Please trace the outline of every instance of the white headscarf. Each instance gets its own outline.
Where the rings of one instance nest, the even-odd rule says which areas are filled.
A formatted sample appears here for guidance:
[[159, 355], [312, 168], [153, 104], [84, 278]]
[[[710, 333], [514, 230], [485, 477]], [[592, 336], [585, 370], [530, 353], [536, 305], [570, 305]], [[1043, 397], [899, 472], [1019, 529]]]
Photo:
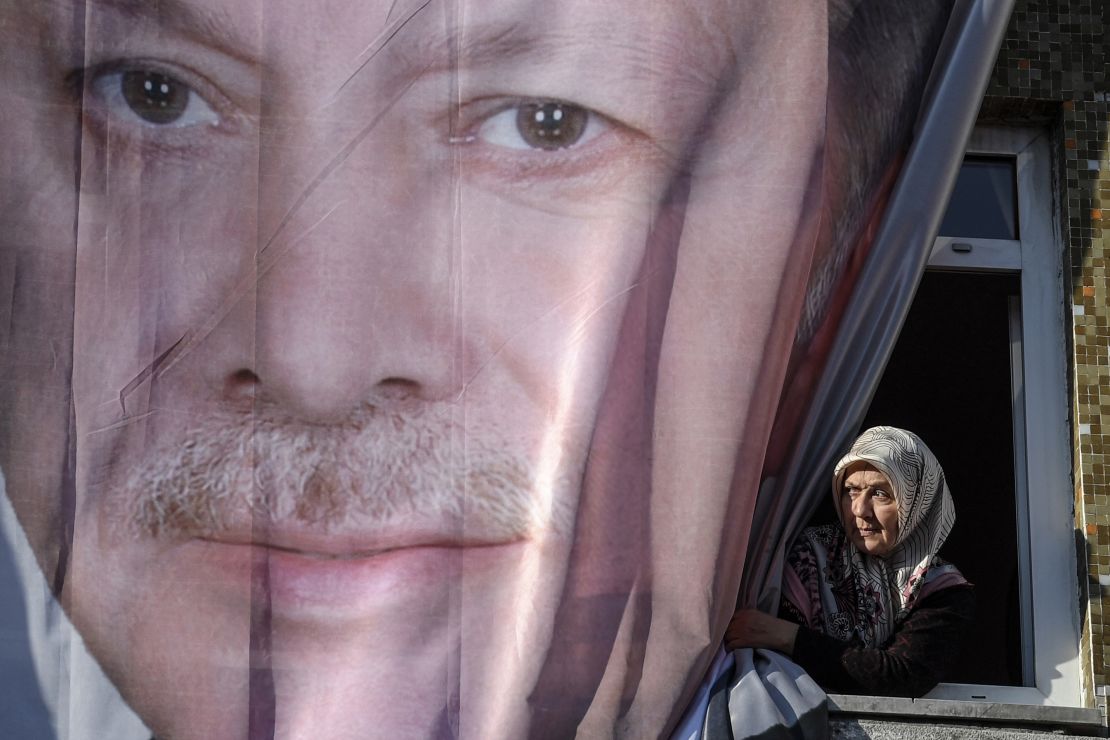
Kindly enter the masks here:
[[[834, 468], [833, 497], [839, 502], [845, 477], [850, 467], [859, 462], [871, 464], [890, 480], [898, 507], [899, 529], [894, 548], [886, 557], [873, 557], [852, 549], [860, 578], [873, 585], [882, 598], [884, 608], [882, 616], [876, 623], [875, 644], [882, 644], [893, 631], [894, 626], [912, 607], [924, 583], [924, 576], [937, 559], [936, 555], [955, 523], [954, 505], [939, 462], [926, 445], [913, 433], [892, 427], [879, 426], [866, 430], [856, 441], [849, 452]], [[843, 510], [837, 505], [838, 515]]]
[[866, 430], [835, 467], [832, 489], [838, 515], [842, 517], [840, 503], [846, 474], [859, 463], [868, 463], [889, 478], [898, 507], [899, 528], [894, 547], [888, 555], [881, 557], [860, 552], [848, 539], [842, 527], [830, 526], [807, 529], [790, 555], [788, 580], [798, 578], [787, 586], [788, 597], [798, 606], [813, 628], [844, 640], [858, 640], [865, 647], [883, 646], [923, 593], [966, 582], [957, 569], [936, 556], [955, 522], [954, 505], [941, 468], [935, 456], [915, 434], [898, 428], [880, 426]]

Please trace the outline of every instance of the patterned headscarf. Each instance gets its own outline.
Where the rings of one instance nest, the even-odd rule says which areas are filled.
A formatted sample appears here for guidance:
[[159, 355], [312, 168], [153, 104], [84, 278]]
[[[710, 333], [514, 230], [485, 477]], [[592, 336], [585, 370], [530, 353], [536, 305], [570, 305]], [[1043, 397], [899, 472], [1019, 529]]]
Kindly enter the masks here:
[[891, 427], [873, 427], [862, 434], [835, 467], [832, 488], [838, 516], [842, 516], [840, 501], [846, 475], [860, 463], [868, 463], [889, 478], [898, 507], [899, 529], [893, 549], [884, 557], [865, 554], [852, 545], [841, 526], [818, 527], [806, 530], [790, 555], [786, 593], [814, 628], [844, 640], [858, 639], [865, 647], [883, 646], [923, 592], [966, 582], [956, 568], [936, 556], [955, 522], [955, 509], [940, 464], [926, 445], [914, 433]]

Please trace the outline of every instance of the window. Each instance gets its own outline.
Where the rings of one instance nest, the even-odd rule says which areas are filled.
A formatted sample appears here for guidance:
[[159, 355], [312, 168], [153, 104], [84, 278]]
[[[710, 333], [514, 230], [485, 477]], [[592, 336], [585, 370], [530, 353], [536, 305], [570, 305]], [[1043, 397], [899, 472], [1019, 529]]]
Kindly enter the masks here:
[[957, 524], [941, 555], [957, 564], [978, 589], [979, 621], [957, 678], [962, 683], [942, 684], [925, 698], [1068, 706], [1080, 705], [1079, 622], [1066, 387], [1061, 247], [1054, 229], [1048, 137], [1043, 132], [1012, 129], [977, 129], [921, 286], [868, 414], [866, 424], [887, 423], [915, 430], [932, 447], [945, 470], [957, 506]]
[[1014, 157], [992, 157], [967, 155], [956, 181], [946, 213], [939, 229], [939, 234], [943, 236], [1015, 240], [1019, 238], [1017, 213], [1016, 161]]

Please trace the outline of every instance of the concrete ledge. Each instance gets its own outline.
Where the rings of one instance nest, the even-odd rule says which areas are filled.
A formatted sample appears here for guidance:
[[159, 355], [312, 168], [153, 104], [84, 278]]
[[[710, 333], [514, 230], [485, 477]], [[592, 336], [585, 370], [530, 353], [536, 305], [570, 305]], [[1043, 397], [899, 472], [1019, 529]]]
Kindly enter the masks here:
[[920, 722], [964, 722], [995, 726], [1055, 728], [1087, 736], [1107, 737], [1107, 727], [1103, 722], [1099, 710], [1086, 708], [965, 701], [828, 694], [830, 716], [844, 715], [895, 718]]
[[1085, 738], [1056, 729], [1047, 730], [1043, 728], [1036, 729], [992, 726], [970, 723], [915, 722], [902, 720], [870, 718], [857, 718], [842, 715], [829, 720], [829, 740], [1085, 740]]

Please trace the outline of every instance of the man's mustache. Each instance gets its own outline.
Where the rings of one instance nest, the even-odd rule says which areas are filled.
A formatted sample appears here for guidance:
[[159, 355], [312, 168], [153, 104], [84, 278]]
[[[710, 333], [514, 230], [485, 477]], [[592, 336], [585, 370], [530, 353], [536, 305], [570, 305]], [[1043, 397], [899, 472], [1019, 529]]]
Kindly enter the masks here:
[[[144, 455], [127, 482], [123, 503], [129, 530], [140, 536], [171, 538], [204, 537], [256, 527], [310, 526], [314, 531], [367, 537], [404, 528], [436, 528], [440, 534], [457, 536], [459, 542], [516, 540], [539, 528], [568, 532], [572, 509], [564, 492], [538, 496], [532, 462], [495, 430], [458, 422], [459, 407], [446, 404], [425, 404], [386, 409], [364, 404], [338, 423], [308, 423], [265, 405], [246, 412], [223, 410], [209, 414], [169, 445], [161, 444], [153, 453]], [[565, 476], [554, 484], [561, 488], [569, 482]], [[542, 510], [539, 502], [547, 502], [552, 510]]]

